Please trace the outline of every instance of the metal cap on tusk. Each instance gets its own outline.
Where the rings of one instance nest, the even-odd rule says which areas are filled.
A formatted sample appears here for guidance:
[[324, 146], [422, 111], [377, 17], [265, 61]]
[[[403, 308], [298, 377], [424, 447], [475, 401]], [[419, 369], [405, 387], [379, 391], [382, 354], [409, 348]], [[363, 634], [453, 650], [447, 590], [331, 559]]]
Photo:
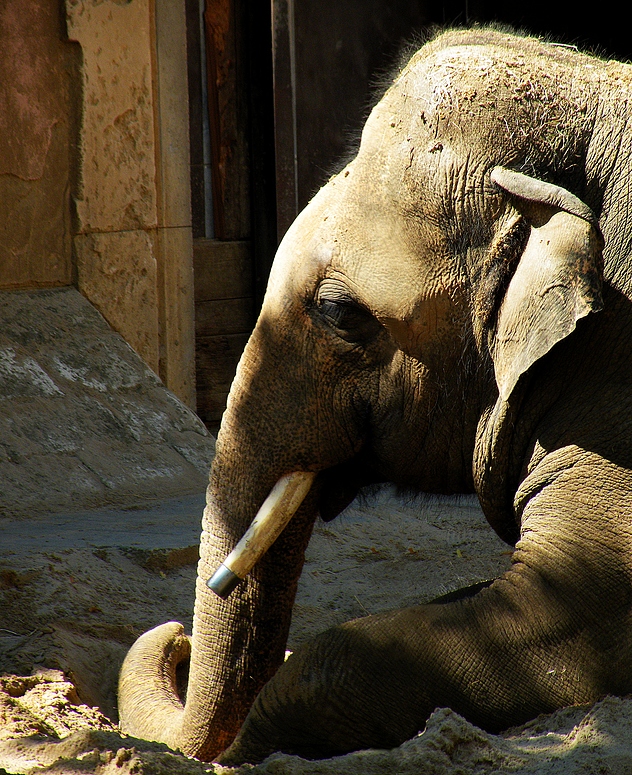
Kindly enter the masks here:
[[247, 531], [232, 551], [207, 583], [208, 587], [220, 597], [226, 599], [241, 580], [245, 578], [257, 562], [275, 541], [303, 501], [310, 489], [316, 474], [311, 472], [294, 472], [280, 478], [270, 492]]
[[222, 563], [211, 578], [207, 582], [207, 586], [220, 597], [226, 600], [242, 579], [238, 576], [223, 563]]

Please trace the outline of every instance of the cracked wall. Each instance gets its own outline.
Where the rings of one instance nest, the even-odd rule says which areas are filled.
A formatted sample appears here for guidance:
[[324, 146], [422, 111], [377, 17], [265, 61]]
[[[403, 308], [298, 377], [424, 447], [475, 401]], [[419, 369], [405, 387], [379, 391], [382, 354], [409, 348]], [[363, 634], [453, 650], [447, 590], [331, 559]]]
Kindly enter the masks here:
[[195, 407], [192, 246], [190, 203], [185, 13], [183, 0], [5, 0], [0, 5], [0, 38], [5, 48], [0, 67], [0, 290], [75, 285], [178, 397], [191, 407]]
[[69, 285], [72, 280], [70, 201], [73, 163], [70, 152], [77, 133], [72, 82], [78, 72], [79, 48], [64, 39], [63, 25], [57, 2], [49, 0], [4, 0], [0, 5], [0, 38], [3, 50], [0, 59], [0, 220], [0, 289]]

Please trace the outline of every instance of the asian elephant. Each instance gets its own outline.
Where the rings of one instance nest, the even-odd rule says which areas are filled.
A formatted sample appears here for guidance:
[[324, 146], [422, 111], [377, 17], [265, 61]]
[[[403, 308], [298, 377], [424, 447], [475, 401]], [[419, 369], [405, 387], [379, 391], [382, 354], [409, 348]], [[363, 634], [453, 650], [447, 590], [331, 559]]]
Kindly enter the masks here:
[[[142, 635], [126, 659], [119, 684], [122, 728], [137, 736], [160, 740], [193, 755], [226, 763], [254, 762], [277, 750], [317, 758], [368, 747], [392, 748], [418, 732], [435, 706], [447, 706], [489, 731], [501, 730], [562, 706], [632, 692], [632, 298], [632, 66], [586, 56], [568, 48], [491, 29], [443, 32], [422, 46], [397, 75], [365, 123], [357, 156], [318, 192], [287, 233], [277, 253], [260, 317], [238, 367], [217, 441], [204, 517], [193, 632], [190, 642], [174, 622]], [[294, 595], [315, 516], [332, 519], [366, 483], [387, 481], [417, 492], [476, 493], [492, 528], [515, 549], [510, 571], [472, 596], [362, 618], [324, 632], [282, 663]], [[245, 531], [278, 478], [295, 470], [317, 474], [302, 505], [264, 558], [224, 602], [205, 583]], [[186, 703], [175, 692], [175, 667], [191, 651]]]

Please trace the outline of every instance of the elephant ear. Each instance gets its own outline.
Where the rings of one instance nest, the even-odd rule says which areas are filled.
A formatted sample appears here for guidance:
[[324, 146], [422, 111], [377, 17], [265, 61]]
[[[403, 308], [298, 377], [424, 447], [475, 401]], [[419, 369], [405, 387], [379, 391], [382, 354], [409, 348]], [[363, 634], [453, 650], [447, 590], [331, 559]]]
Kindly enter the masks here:
[[603, 238], [592, 210], [574, 195], [562, 188], [501, 167], [495, 167], [491, 174], [492, 181], [513, 197], [513, 204], [528, 225], [526, 242], [516, 268], [508, 284], [497, 315], [495, 335], [491, 342], [491, 351], [500, 398], [507, 401], [520, 376], [555, 345], [575, 329], [577, 320], [603, 307], [601, 294]]

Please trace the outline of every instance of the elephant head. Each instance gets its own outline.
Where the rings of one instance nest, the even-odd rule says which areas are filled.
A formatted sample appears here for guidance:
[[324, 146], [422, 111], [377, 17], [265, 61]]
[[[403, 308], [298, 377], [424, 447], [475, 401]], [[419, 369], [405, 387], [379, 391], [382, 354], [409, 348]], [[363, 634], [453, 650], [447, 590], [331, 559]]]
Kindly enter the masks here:
[[[447, 34], [424, 46], [401, 72], [367, 119], [357, 156], [316, 194], [285, 236], [276, 256], [260, 317], [240, 361], [218, 437], [205, 508], [192, 643], [177, 624], [164, 625], [143, 636], [132, 649], [122, 670], [119, 699], [123, 729], [134, 735], [163, 741], [194, 756], [210, 759], [229, 746], [261, 688], [282, 665], [293, 600], [314, 518], [333, 519], [365, 483], [387, 481], [419, 491], [447, 493], [478, 491], [489, 518], [501, 536], [513, 542], [519, 535], [511, 498], [517, 477], [499, 452], [504, 419], [514, 411], [525, 376], [575, 330], [578, 320], [601, 308], [602, 238], [592, 210], [558, 181], [567, 179], [568, 159], [585, 159], [590, 117], [584, 101], [578, 110], [570, 87], [560, 86], [552, 99], [546, 89], [552, 68], [563, 71], [569, 54], [493, 32]], [[295, 471], [315, 474], [314, 483], [300, 508], [268, 552], [225, 602], [209, 591], [206, 583], [243, 535], [266, 496], [280, 478]], [[174, 668], [191, 653], [186, 703], [177, 694]]]

